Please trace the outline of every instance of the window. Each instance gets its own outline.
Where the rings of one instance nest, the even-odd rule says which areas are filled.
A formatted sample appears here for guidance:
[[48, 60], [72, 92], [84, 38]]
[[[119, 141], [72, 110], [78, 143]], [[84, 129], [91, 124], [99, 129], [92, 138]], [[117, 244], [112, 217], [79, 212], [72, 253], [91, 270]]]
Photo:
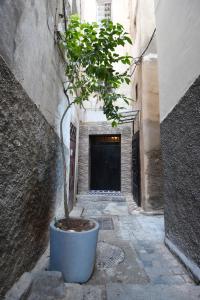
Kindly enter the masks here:
[[111, 0], [110, 2], [106, 1], [102, 1], [102, 0], [97, 2], [97, 22], [99, 22], [99, 23], [104, 19], [111, 19]]
[[135, 98], [136, 102], [138, 99], [138, 84], [136, 84], [135, 89], [135, 96], [136, 100]]
[[105, 18], [106, 18], [110, 19], [111, 17], [111, 3], [106, 3], [104, 4], [104, 8]]

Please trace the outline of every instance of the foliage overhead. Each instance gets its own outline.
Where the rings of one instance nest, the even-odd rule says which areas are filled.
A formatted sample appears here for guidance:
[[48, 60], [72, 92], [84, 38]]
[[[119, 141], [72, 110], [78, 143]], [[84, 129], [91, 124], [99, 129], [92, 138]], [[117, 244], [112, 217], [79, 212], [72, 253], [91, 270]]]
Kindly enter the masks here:
[[[70, 17], [65, 35], [64, 35], [62, 44], [65, 51], [67, 65], [66, 68], [66, 75], [68, 79], [68, 91], [75, 96], [74, 102], [82, 107], [84, 101], [88, 100], [91, 95], [102, 101], [103, 105], [103, 111], [108, 120], [112, 120], [112, 125], [115, 126], [120, 119], [120, 110], [122, 107], [117, 106], [117, 100], [122, 99], [128, 104], [129, 100], [126, 96], [117, 92], [117, 90], [121, 85], [123, 83], [130, 84], [130, 76], [128, 73], [128, 67], [131, 63], [133, 57], [126, 55], [121, 57], [117, 52], [117, 47], [121, 46], [125, 46], [126, 43], [133, 44], [129, 36], [125, 31], [122, 25], [118, 23], [114, 24], [111, 20], [103, 20], [100, 26], [96, 23], [81, 22], [78, 16], [74, 15]], [[120, 63], [127, 65], [127, 71], [120, 73], [115, 70], [115, 64]]]

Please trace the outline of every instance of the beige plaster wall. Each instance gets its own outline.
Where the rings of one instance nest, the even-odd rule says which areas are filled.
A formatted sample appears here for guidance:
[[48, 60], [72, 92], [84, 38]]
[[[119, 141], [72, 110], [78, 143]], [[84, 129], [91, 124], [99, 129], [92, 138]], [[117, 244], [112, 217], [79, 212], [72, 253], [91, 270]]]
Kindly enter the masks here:
[[141, 114], [140, 143], [142, 167], [141, 171], [142, 191], [142, 205], [145, 210], [160, 209], [162, 208], [161, 184], [162, 172], [161, 158], [160, 143], [160, 129], [159, 106], [158, 81], [157, 68], [157, 63], [156, 59], [151, 61], [144, 61], [142, 67], [142, 97], [141, 102], [142, 110]]
[[[161, 165], [160, 142], [160, 129], [159, 106], [158, 80], [157, 67], [157, 62], [156, 39], [154, 38], [150, 46], [146, 52], [141, 62], [137, 67], [133, 76], [132, 93], [136, 101], [133, 105], [133, 109], [139, 109], [140, 112], [134, 123], [134, 132], [140, 131], [140, 161], [141, 183], [141, 197], [142, 207], [146, 210], [160, 209], [162, 207], [161, 186]], [[140, 56], [143, 51], [146, 47], [151, 37], [155, 27], [154, 6], [153, 1], [147, 0], [143, 0], [139, 1], [131, 1], [131, 33], [134, 39], [133, 56], [136, 57]], [[136, 100], [136, 84], [138, 87], [138, 97]]]

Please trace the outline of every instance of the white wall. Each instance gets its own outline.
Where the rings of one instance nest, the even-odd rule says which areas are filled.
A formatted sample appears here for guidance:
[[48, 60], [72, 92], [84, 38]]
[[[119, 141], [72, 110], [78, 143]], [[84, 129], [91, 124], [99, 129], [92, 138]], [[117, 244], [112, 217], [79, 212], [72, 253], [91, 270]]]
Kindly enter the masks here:
[[[113, 0], [112, 3], [112, 20], [114, 23], [118, 23], [122, 24], [126, 32], [130, 33], [130, 0]], [[132, 49], [133, 47], [129, 44], [127, 43], [124, 47], [120, 46], [117, 48], [117, 52], [121, 55], [132, 55]], [[119, 93], [121, 93], [125, 95], [130, 98], [132, 93], [131, 94], [132, 89], [131, 85], [124, 84], [123, 83], [119, 89]], [[121, 73], [122, 73], [126, 70], [128, 66], [121, 63], [116, 66], [116, 69]], [[129, 107], [126, 105], [121, 101], [120, 104], [121, 105], [127, 109], [131, 109], [132, 104], [131, 102]]]
[[96, 22], [97, 18], [97, 7], [96, 0], [82, 0], [81, 3], [81, 17], [82, 21], [91, 22]]
[[[63, 64], [58, 48], [55, 43], [54, 36], [54, 27], [56, 23], [55, 16], [57, 10], [57, 15], [56, 19], [58, 20], [58, 14], [62, 12], [62, 1], [48, 0], [48, 5], [44, 1], [37, 0], [33, 1], [21, 1], [17, 4], [7, 1], [1, 5], [0, 16], [1, 22], [0, 53], [9, 65], [15, 76], [50, 124], [53, 126], [59, 136], [59, 122], [63, 112], [67, 105], [66, 95], [63, 92], [63, 87], [62, 83], [65, 79]], [[78, 119], [78, 112], [74, 108], [69, 114], [72, 120], [77, 123]], [[69, 146], [69, 138], [66, 133], [65, 129], [64, 136], [65, 144]], [[10, 18], [10, 12], [14, 15]]]
[[91, 109], [87, 109], [83, 111], [82, 116], [82, 121], [85, 122], [98, 122], [107, 121], [106, 116], [104, 115], [102, 110], [97, 110], [95, 111]]
[[[129, 0], [112, 0], [112, 21], [115, 23], [121, 23], [124, 27], [127, 32], [130, 32], [130, 21]], [[95, 101], [97, 100], [91, 98], [90, 101], [85, 102], [84, 106], [87, 110], [82, 112], [81, 120], [84, 122], [97, 122], [106, 121], [105, 115], [99, 109], [102, 104]], [[97, 0], [81, 0], [81, 20], [89, 22], [97, 22]], [[119, 93], [124, 93], [127, 97], [131, 97], [131, 85], [123, 84], [119, 90]], [[132, 47], [128, 45], [125, 47], [120, 46], [117, 50], [120, 55], [124, 55], [128, 53], [131, 55]], [[120, 100], [117, 104], [124, 107], [126, 111], [127, 109], [132, 109], [132, 102], [129, 107], [125, 102]], [[123, 72], [128, 66], [120, 65], [118, 64], [116, 67], [119, 72]]]
[[161, 0], [156, 2], [156, 14], [158, 55], [160, 90], [160, 107], [161, 121], [166, 117], [195, 80], [200, 74], [200, 0]]

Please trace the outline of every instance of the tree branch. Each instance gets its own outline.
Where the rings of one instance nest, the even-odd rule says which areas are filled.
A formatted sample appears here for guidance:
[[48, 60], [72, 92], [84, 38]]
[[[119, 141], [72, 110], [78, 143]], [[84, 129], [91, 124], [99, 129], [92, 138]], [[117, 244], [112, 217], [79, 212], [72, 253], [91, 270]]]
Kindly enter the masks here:
[[74, 101], [70, 103], [69, 97], [67, 93], [65, 93], [66, 97], [67, 97], [68, 105], [63, 114], [61, 118], [60, 125], [60, 130], [61, 148], [63, 164], [63, 170], [64, 188], [64, 204], [65, 216], [68, 220], [69, 216], [69, 210], [68, 205], [67, 192], [66, 175], [66, 163], [65, 152], [65, 148], [63, 136], [63, 122], [66, 115], [69, 109], [74, 103]]

